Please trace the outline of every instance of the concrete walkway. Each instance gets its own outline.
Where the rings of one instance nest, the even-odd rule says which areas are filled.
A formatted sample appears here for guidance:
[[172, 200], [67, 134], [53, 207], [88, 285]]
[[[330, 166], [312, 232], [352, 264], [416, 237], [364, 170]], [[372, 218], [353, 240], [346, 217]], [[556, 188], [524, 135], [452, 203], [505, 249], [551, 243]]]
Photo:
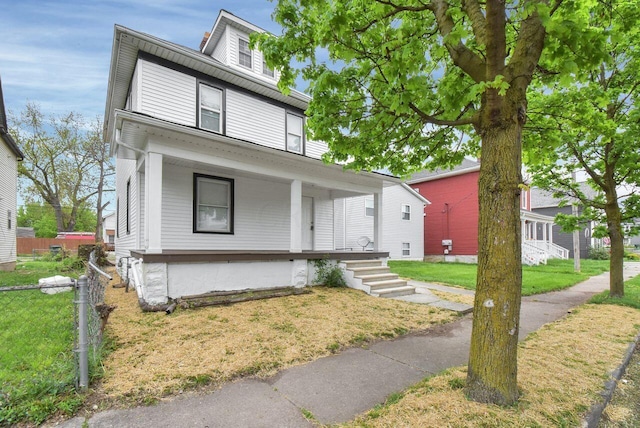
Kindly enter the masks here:
[[[392, 393], [401, 391], [423, 379], [450, 367], [467, 364], [472, 320], [471, 316], [467, 315], [452, 323], [438, 326], [417, 334], [412, 334], [390, 341], [380, 341], [365, 348], [352, 348], [333, 356], [325, 357], [302, 366], [290, 368], [267, 380], [248, 379], [228, 384], [215, 392], [205, 395], [187, 395], [152, 406], [100, 412], [88, 419], [78, 417], [59, 425], [67, 428], [94, 427], [284, 427], [314, 427], [303, 416], [303, 411], [312, 414], [319, 423], [327, 424], [345, 422], [383, 402]], [[591, 278], [567, 290], [522, 298], [520, 338], [548, 323], [562, 317], [572, 308], [585, 302], [593, 295], [608, 288], [608, 273]], [[640, 263], [625, 263], [625, 280], [640, 273]]]

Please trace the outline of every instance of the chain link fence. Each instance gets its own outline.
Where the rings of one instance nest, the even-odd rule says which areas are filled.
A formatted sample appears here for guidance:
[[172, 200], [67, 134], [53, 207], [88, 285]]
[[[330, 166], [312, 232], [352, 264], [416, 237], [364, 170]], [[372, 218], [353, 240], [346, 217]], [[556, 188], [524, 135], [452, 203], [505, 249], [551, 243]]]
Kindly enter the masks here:
[[58, 401], [59, 396], [88, 388], [90, 376], [100, 365], [103, 325], [112, 308], [104, 303], [104, 295], [109, 276], [95, 266], [95, 256], [91, 257], [85, 275], [77, 279], [59, 276], [45, 284], [12, 286], [0, 283], [0, 426], [9, 425], [27, 419], [38, 423], [49, 415]]

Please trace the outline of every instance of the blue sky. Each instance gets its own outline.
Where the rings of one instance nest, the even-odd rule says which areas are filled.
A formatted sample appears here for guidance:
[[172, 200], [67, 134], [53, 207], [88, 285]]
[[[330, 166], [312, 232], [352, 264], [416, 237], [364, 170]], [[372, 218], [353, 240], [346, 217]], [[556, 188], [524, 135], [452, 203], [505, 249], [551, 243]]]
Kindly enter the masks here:
[[189, 47], [197, 49], [205, 31], [211, 30], [220, 9], [224, 9], [275, 34], [280, 34], [279, 26], [270, 20], [274, 4], [266, 0], [117, 0], [110, 1], [89, 0], [0, 0], [1, 9], [0, 28], [0, 72], [6, 108], [15, 113], [22, 111], [28, 101], [38, 104], [45, 116], [64, 114], [72, 111], [82, 114], [86, 119], [103, 118], [112, 45], [114, 24], [118, 24]]

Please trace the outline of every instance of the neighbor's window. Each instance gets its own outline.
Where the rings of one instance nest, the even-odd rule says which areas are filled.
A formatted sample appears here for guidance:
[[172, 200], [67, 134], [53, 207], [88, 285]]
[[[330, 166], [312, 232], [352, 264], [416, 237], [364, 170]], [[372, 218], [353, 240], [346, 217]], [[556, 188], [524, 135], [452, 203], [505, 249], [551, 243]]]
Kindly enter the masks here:
[[527, 190], [523, 190], [521, 193], [521, 208], [526, 210], [528, 207], [527, 200], [528, 202], [528, 192]]
[[411, 254], [411, 252], [410, 243], [402, 243], [402, 256], [410, 256]]
[[11, 210], [8, 210], [8, 216], [7, 229], [10, 230], [11, 230], [12, 226], [12, 214]]
[[287, 114], [287, 138], [286, 147], [287, 151], [298, 153], [302, 153], [303, 145], [303, 118], [292, 114]]
[[220, 133], [222, 132], [222, 90], [202, 84], [200, 85], [199, 102], [199, 110], [200, 128], [209, 130]]
[[402, 207], [402, 219], [405, 220], [410, 220], [411, 218], [411, 206], [407, 204], [403, 204]]
[[262, 65], [262, 70], [263, 74], [272, 78], [275, 76], [273, 69], [269, 68], [264, 59], [263, 58]]
[[194, 232], [209, 233], [233, 233], [233, 210], [234, 180], [232, 179], [210, 176], [199, 174], [194, 174], [194, 216], [193, 220], [194, 228]]
[[252, 53], [249, 47], [249, 42], [243, 39], [239, 39], [238, 44], [238, 61], [240, 65], [250, 68], [252, 68]]
[[372, 217], [374, 216], [374, 199], [372, 198], [365, 198], [365, 216]]

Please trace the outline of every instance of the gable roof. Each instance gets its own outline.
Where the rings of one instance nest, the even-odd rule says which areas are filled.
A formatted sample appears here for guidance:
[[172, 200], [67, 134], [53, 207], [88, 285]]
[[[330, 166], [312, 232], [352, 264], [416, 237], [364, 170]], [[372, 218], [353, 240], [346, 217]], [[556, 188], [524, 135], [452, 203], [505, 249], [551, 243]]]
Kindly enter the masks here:
[[309, 96], [292, 88], [287, 96], [279, 90], [275, 81], [271, 82], [258, 76], [254, 76], [235, 69], [199, 51], [115, 24], [109, 75], [104, 124], [106, 140], [113, 140], [113, 130], [114, 112], [119, 109], [124, 109], [129, 92], [136, 64], [140, 53], [144, 52], [186, 68], [202, 73], [239, 87], [298, 108], [305, 111], [310, 100]]
[[413, 174], [407, 181], [408, 184], [413, 184], [453, 176], [462, 175], [471, 172], [480, 171], [480, 162], [475, 161], [464, 158], [460, 164], [450, 169], [446, 169], [424, 170]]
[[[531, 208], [533, 209], [554, 207], [558, 207], [561, 201], [565, 200], [569, 203], [574, 199], [570, 197], [562, 198], [557, 198], [553, 196], [553, 190], [547, 190], [536, 187], [532, 187], [530, 191], [531, 199]], [[579, 185], [582, 192], [589, 198], [594, 198], [597, 196], [598, 192], [591, 187], [587, 182], [580, 182]]]
[[250, 34], [255, 32], [264, 33], [267, 31], [235, 15], [228, 11], [221, 9], [208, 38], [201, 51], [208, 56], [212, 55], [213, 52], [220, 39], [224, 33], [224, 30], [227, 25], [240, 29], [243, 33]]
[[0, 79], [0, 139], [4, 141], [19, 161], [24, 160], [24, 155], [20, 150], [18, 146], [11, 135], [9, 134], [8, 129], [7, 120], [2, 89], [1, 77]]
[[415, 190], [405, 183], [401, 183], [401, 186], [408, 192], [419, 200], [424, 204], [426, 205], [430, 205], [432, 203], [431, 202]]

